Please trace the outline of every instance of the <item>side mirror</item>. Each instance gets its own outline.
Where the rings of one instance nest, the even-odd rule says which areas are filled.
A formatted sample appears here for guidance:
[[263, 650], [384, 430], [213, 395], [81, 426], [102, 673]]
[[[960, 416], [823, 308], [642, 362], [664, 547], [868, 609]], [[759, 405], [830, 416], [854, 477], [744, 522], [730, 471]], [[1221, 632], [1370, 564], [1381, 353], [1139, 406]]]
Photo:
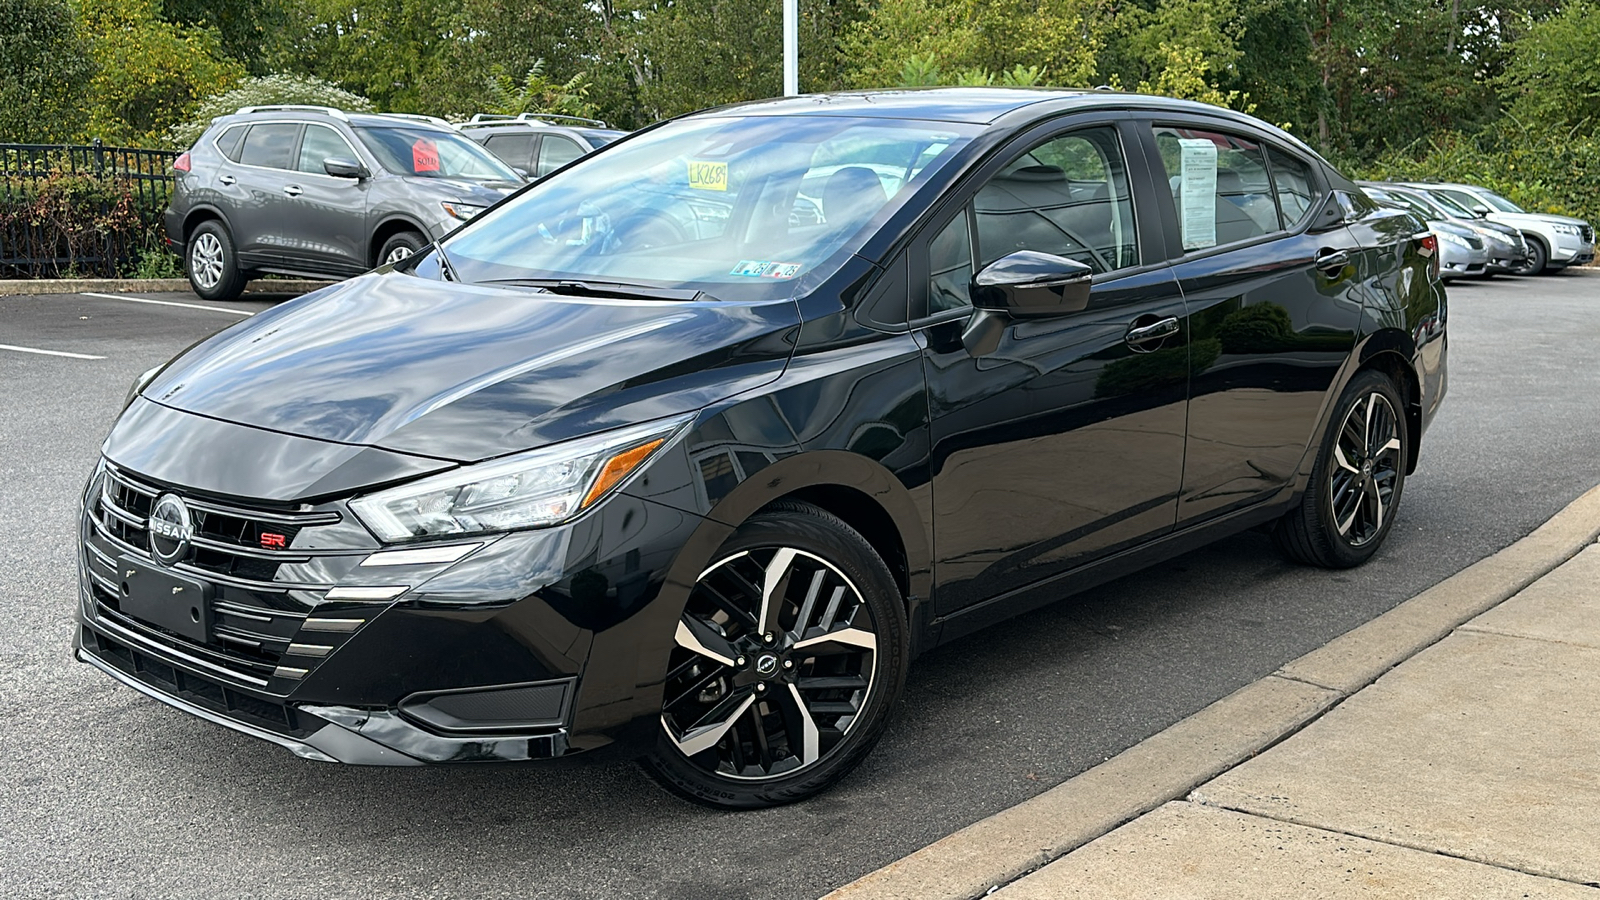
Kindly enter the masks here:
[[1006, 255], [988, 265], [975, 275], [971, 295], [976, 309], [1004, 313], [1012, 318], [1037, 318], [1055, 316], [1084, 310], [1089, 302], [1093, 271], [1089, 266], [1070, 259], [1036, 251], [1023, 250]]
[[1471, 210], [1481, 218], [1487, 217], [1492, 211], [1490, 207], [1484, 204], [1478, 203], [1472, 205]]
[[525, 181], [535, 181], [536, 177], [533, 171], [525, 167], [519, 166], [512, 166], [513, 170], [522, 177]]
[[337, 177], [362, 179], [370, 177], [370, 173], [365, 166], [358, 162], [348, 158], [337, 157], [324, 159], [323, 167], [326, 174]]

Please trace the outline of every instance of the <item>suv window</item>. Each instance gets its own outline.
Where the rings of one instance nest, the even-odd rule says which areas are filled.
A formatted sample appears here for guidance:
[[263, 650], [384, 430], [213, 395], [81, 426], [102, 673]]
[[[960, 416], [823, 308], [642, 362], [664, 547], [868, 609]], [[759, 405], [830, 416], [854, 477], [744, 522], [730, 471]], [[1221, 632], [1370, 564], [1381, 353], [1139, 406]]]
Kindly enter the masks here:
[[1136, 264], [1137, 255], [1132, 204], [1120, 144], [1114, 129], [1107, 127], [1080, 131], [1039, 144], [1008, 164], [977, 192], [975, 202], [977, 245], [980, 267], [1010, 253], [1026, 249], [1058, 255], [1083, 263], [1098, 273]]
[[327, 126], [315, 124], [308, 124], [301, 143], [298, 165], [298, 171], [325, 175], [324, 160], [331, 158], [342, 158], [360, 161], [353, 150], [340, 134]]
[[486, 140], [485, 145], [489, 150], [511, 165], [531, 169], [532, 152], [535, 135], [529, 134], [500, 134], [491, 136]]
[[1310, 211], [1315, 194], [1310, 175], [1310, 167], [1303, 161], [1269, 146], [1268, 153], [1271, 166], [1273, 184], [1282, 216], [1282, 225], [1287, 229], [1294, 229]]
[[242, 164], [283, 169], [291, 169], [291, 156], [302, 125], [293, 123], [253, 124], [245, 137], [238, 161]]
[[234, 162], [238, 162], [240, 158], [240, 149], [247, 125], [232, 125], [220, 134], [215, 142], [216, 146], [225, 157]]
[[1279, 230], [1279, 214], [1261, 145], [1247, 138], [1188, 127], [1157, 127], [1154, 133], [1178, 213], [1183, 249], [1189, 251], [1254, 239]]
[[536, 175], [542, 177], [582, 156], [584, 152], [575, 142], [567, 138], [554, 135], [546, 135], [541, 142]]

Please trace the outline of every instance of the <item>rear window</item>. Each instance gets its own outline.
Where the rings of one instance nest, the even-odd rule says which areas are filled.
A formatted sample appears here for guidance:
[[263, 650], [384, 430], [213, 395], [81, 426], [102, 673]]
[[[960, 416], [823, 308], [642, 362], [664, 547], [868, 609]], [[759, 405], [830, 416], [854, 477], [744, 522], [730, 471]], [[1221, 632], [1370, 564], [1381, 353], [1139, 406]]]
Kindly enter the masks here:
[[247, 165], [284, 169], [292, 168], [292, 154], [297, 142], [301, 125], [292, 123], [276, 123], [251, 126], [243, 142], [238, 162]]

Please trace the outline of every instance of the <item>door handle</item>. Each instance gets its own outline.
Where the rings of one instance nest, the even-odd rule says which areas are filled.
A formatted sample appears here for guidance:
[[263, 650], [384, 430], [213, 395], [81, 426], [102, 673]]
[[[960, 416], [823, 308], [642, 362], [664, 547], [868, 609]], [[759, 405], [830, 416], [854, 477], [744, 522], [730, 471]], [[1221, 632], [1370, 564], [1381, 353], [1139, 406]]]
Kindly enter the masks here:
[[284, 188], [284, 193], [291, 197], [298, 197], [302, 192], [302, 188], [296, 185], [291, 185]]
[[218, 180], [223, 186], [231, 186], [235, 184], [236, 180], [233, 176], [227, 175], [221, 175]]
[[1124, 337], [1127, 344], [1136, 346], [1142, 344], [1164, 339], [1178, 334], [1180, 330], [1179, 320], [1174, 317], [1168, 317], [1144, 326], [1131, 326]]
[[1340, 273], [1350, 262], [1350, 253], [1345, 250], [1325, 250], [1317, 255], [1314, 264], [1318, 269], [1331, 276]]

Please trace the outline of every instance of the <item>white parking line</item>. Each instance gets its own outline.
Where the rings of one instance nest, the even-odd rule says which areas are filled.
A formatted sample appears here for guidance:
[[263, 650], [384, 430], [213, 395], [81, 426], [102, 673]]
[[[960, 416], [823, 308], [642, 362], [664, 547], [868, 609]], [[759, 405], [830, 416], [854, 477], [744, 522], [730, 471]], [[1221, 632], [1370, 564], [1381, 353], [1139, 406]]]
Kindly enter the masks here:
[[88, 360], [101, 360], [107, 358], [102, 356], [24, 347], [11, 345], [0, 344], [0, 350], [70, 358]]
[[158, 300], [120, 295], [116, 295], [88, 292], [82, 292], [83, 296], [112, 300], [197, 309], [225, 313], [245, 317], [253, 316], [255, 311], [246, 311], [236, 309], [181, 302]]

